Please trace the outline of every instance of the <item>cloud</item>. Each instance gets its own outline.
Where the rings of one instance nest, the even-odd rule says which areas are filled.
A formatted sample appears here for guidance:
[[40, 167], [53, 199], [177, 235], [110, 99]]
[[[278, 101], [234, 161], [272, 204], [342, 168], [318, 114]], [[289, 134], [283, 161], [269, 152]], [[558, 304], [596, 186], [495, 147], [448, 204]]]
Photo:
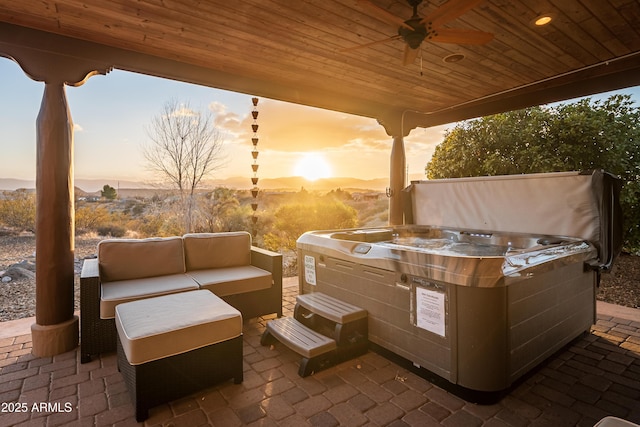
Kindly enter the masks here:
[[[389, 139], [383, 129], [372, 119], [309, 107], [301, 106], [267, 99], [259, 103], [257, 109], [259, 114], [256, 122], [259, 126], [258, 135], [261, 145], [268, 145], [270, 149], [289, 152], [303, 152], [316, 151], [331, 148], [339, 148], [349, 144], [356, 138], [360, 138], [365, 145], [369, 142], [374, 145], [378, 145], [380, 139]], [[245, 116], [237, 122], [236, 134], [238, 138], [249, 142], [253, 134], [251, 127], [254, 121], [249, 111]]]
[[73, 126], [73, 131], [76, 132], [80, 132], [84, 131], [83, 127], [80, 125], [76, 123], [74, 123]]
[[226, 134], [235, 137], [242, 133], [241, 128], [241, 120], [238, 114], [228, 110], [227, 106], [219, 102], [216, 101], [209, 103], [208, 108], [214, 116], [214, 125], [217, 129]]
[[[293, 174], [297, 164], [307, 153], [314, 152], [323, 155], [331, 165], [334, 176], [354, 176], [365, 179], [389, 176], [390, 158], [393, 140], [374, 119], [265, 99], [261, 99], [257, 107], [258, 116], [255, 121], [258, 125], [259, 177], [287, 176]], [[228, 137], [225, 142], [227, 152], [237, 154], [232, 163], [238, 171], [248, 171], [251, 158], [253, 132], [251, 126], [255, 122], [249, 110], [243, 115], [229, 113], [223, 104], [213, 103], [208, 107], [217, 113], [216, 121]], [[441, 143], [446, 125], [427, 129], [417, 128], [404, 140], [407, 163], [410, 174], [422, 173], [437, 144]]]
[[192, 109], [184, 106], [185, 105], [181, 105], [181, 106], [172, 112], [171, 115], [177, 117], [190, 117], [199, 116], [200, 114]]

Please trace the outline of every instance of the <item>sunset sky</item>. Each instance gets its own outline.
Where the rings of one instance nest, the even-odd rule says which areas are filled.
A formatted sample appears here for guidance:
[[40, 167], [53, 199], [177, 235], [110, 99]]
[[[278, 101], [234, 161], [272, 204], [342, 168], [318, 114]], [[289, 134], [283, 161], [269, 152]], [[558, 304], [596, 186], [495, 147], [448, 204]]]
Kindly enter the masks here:
[[[146, 130], [153, 116], [158, 115], [166, 102], [173, 99], [189, 104], [192, 109], [203, 111], [208, 109], [213, 113], [217, 127], [224, 136], [225, 166], [216, 172], [214, 178], [251, 176], [252, 101], [250, 96], [115, 70], [107, 75], [91, 77], [82, 87], [67, 87], [68, 102], [75, 128], [75, 179], [93, 178], [149, 181], [153, 177], [147, 172], [141, 146], [149, 141]], [[310, 177], [354, 177], [362, 179], [389, 177], [389, 158], [392, 140], [376, 120], [260, 98], [258, 106], [259, 142], [259, 178], [270, 178], [306, 175]], [[0, 57], [0, 149], [1, 155], [0, 178], [35, 179], [35, 122], [40, 106], [44, 85], [28, 78], [14, 62]], [[417, 128], [404, 140], [409, 174], [422, 174], [437, 144], [442, 142], [445, 130], [452, 125], [427, 129]], [[631, 93], [636, 103], [640, 100], [640, 88], [636, 87], [623, 93]]]

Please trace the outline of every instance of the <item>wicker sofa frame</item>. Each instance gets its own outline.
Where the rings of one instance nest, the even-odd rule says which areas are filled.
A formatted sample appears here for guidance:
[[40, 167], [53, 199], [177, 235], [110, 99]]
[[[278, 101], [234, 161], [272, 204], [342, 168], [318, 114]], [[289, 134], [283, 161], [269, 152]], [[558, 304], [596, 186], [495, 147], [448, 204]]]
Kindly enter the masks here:
[[[86, 363], [90, 361], [92, 355], [116, 351], [117, 334], [114, 319], [100, 319], [100, 307], [101, 285], [98, 259], [85, 259], [80, 278], [80, 331], [81, 363]], [[252, 245], [251, 250], [251, 265], [270, 272], [273, 280], [273, 285], [267, 289], [224, 296], [220, 297], [229, 304], [240, 311], [245, 321], [252, 318], [275, 313], [278, 317], [282, 317], [282, 255]]]

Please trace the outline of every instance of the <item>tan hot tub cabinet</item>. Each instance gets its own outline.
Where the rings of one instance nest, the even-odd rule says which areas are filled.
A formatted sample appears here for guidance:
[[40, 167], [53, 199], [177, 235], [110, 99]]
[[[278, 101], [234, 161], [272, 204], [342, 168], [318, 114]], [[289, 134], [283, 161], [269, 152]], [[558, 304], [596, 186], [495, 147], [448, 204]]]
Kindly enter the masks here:
[[320, 292], [363, 308], [368, 312], [368, 338], [373, 348], [404, 361], [428, 378], [440, 381], [471, 400], [490, 400], [498, 396], [568, 343], [590, 329], [595, 320], [595, 291], [601, 272], [609, 270], [621, 247], [622, 222], [618, 205], [620, 180], [604, 171], [591, 171], [439, 180], [413, 182], [404, 191], [405, 225], [372, 229], [334, 230], [307, 232], [297, 240], [301, 294]]

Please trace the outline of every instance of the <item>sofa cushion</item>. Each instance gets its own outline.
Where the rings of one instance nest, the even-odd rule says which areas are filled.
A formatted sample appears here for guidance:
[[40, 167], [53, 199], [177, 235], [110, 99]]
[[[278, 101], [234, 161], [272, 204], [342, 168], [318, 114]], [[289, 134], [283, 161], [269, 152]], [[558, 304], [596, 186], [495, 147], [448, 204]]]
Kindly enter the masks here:
[[224, 296], [249, 292], [270, 288], [272, 285], [272, 276], [269, 272], [253, 266], [245, 266], [220, 268], [205, 270], [196, 270], [187, 272], [203, 289], [207, 289], [219, 296]]
[[106, 282], [185, 273], [183, 244], [181, 237], [168, 237], [166, 238], [129, 239], [112, 239], [99, 242], [98, 247], [98, 255], [101, 282]]
[[186, 271], [242, 266], [251, 264], [251, 235], [247, 232], [225, 232], [221, 233], [203, 233], [187, 234], [183, 236], [185, 256]]
[[103, 319], [110, 319], [115, 317], [115, 309], [118, 304], [163, 295], [170, 294], [200, 289], [198, 284], [190, 277], [183, 273], [163, 276], [106, 282], [101, 283], [100, 317]]
[[116, 308], [116, 326], [125, 355], [131, 365], [137, 365], [179, 354], [238, 337], [242, 334], [242, 317], [239, 311], [208, 291], [201, 290], [153, 298], [122, 304]]

